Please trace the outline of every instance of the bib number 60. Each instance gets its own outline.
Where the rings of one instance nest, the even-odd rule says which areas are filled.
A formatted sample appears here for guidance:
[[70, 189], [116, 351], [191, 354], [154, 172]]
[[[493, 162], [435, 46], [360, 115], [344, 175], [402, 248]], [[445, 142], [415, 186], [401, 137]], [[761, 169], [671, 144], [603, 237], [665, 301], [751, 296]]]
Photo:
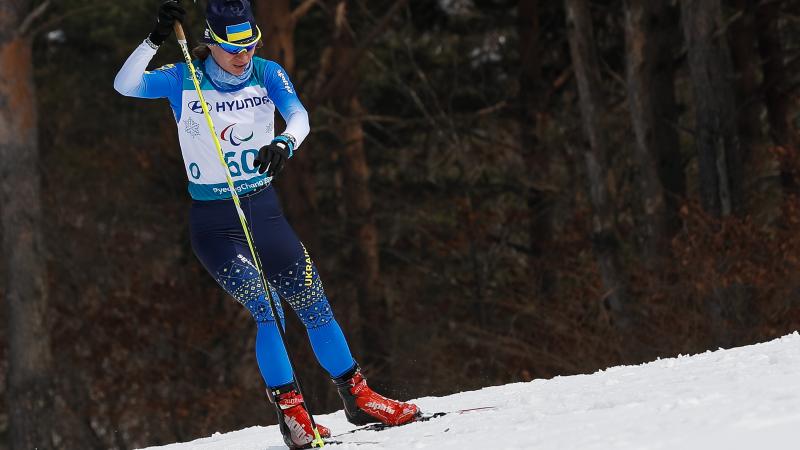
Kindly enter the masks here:
[[236, 160], [236, 152], [228, 152], [224, 154], [226, 163], [232, 177], [238, 177], [244, 174], [254, 174], [257, 170], [254, 166], [254, 161], [258, 154], [257, 149], [248, 149], [243, 151], [242, 150], [238, 163]]

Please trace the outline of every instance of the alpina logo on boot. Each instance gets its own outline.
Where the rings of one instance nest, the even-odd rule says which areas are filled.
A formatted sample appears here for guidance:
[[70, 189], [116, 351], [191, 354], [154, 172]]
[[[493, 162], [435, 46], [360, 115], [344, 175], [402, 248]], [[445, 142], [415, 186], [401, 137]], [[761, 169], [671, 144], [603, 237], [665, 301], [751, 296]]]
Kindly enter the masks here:
[[395, 410], [389, 406], [384, 404], [371, 401], [365, 405], [366, 408], [370, 408], [376, 410], [383, 411], [391, 415], [395, 414]]
[[291, 416], [286, 416], [286, 423], [288, 427], [291, 431], [295, 441], [295, 443], [304, 443], [309, 440], [310, 436], [306, 431], [302, 424], [293, 417]]
[[295, 397], [280, 400], [279, 403], [282, 409], [288, 409], [301, 404], [303, 403], [303, 398], [299, 396]]

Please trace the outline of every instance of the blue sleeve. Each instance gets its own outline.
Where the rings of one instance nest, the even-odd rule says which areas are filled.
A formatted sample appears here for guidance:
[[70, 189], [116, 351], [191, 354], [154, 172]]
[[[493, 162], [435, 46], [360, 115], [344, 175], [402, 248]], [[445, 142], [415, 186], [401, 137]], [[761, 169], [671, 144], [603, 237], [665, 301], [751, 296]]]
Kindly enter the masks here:
[[170, 102], [176, 117], [179, 121], [182, 92], [182, 82], [185, 64], [167, 65], [153, 71], [146, 71], [146, 68], [156, 51], [145, 43], [141, 43], [134, 51], [125, 62], [115, 78], [114, 83], [115, 89], [123, 95], [141, 98], [168, 98]]
[[141, 83], [131, 96], [142, 98], [167, 98], [173, 111], [176, 121], [180, 121], [182, 90], [183, 90], [182, 79], [184, 64], [175, 65], [169, 64], [155, 70], [144, 73]]
[[306, 111], [299, 99], [286, 71], [278, 64], [272, 61], [268, 61], [265, 65], [264, 77], [265, 85], [271, 99], [275, 104], [277, 108], [284, 118], [299, 110]]
[[297, 142], [298, 147], [310, 131], [308, 116], [307, 112], [299, 99], [286, 71], [278, 64], [272, 61], [266, 61], [264, 66], [263, 79], [269, 96], [286, 122], [287, 126], [284, 133], [293, 136]]
[[181, 93], [182, 89], [182, 68], [177, 65], [169, 64], [155, 70], [144, 72], [141, 82], [132, 96], [143, 98], [172, 98]]

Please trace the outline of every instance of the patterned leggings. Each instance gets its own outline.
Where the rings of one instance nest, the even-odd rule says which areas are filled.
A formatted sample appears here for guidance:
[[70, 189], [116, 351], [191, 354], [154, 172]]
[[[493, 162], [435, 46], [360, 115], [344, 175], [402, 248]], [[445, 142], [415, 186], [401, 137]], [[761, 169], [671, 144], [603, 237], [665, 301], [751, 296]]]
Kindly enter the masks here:
[[[271, 185], [254, 194], [241, 198], [241, 205], [252, 231], [252, 236], [282, 322], [284, 318], [278, 295], [288, 303], [306, 327], [313, 350], [320, 364], [333, 378], [341, 375], [353, 367], [355, 363], [341, 329], [335, 319], [316, 268], [306, 250], [283, 215], [275, 191]], [[232, 200], [216, 201], [193, 201], [190, 213], [191, 239], [193, 250], [206, 269], [228, 293], [249, 310], [257, 325], [256, 356], [261, 373], [267, 385], [273, 388], [290, 383], [293, 379], [286, 350], [282, 344], [276, 322], [266, 299], [266, 291], [260, 281]]]

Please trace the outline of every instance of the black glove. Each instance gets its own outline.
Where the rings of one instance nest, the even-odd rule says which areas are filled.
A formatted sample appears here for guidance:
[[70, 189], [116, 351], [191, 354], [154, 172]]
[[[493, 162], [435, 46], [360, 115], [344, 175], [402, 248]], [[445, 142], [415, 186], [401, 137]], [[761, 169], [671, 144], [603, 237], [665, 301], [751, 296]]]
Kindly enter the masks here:
[[157, 22], [153, 30], [148, 37], [150, 41], [157, 46], [161, 46], [166, 39], [172, 34], [175, 21], [181, 22], [184, 20], [186, 13], [183, 7], [180, 5], [179, 0], [165, 0], [160, 6], [158, 10]]
[[287, 160], [292, 156], [294, 145], [291, 138], [281, 135], [275, 138], [270, 144], [261, 148], [257, 157], [254, 162], [254, 166], [258, 168], [258, 173], [262, 174], [266, 171], [268, 177], [274, 177], [282, 170]]

